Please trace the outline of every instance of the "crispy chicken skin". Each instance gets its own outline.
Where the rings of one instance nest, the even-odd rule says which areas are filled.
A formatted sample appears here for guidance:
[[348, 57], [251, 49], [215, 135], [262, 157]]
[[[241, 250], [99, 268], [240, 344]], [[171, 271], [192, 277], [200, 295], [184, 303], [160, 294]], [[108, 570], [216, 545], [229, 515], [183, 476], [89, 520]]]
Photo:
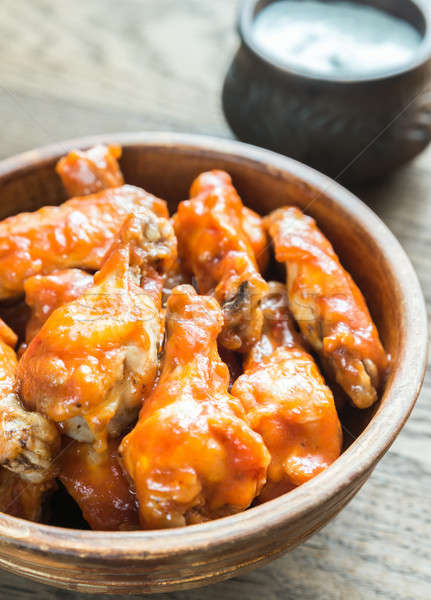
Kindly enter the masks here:
[[271, 463], [268, 470], [267, 481], [259, 497], [259, 501], [265, 501], [276, 497], [309, 480], [330, 465], [340, 455], [342, 439], [341, 428], [334, 403], [332, 393], [325, 383], [312, 357], [305, 351], [300, 335], [296, 332], [293, 319], [289, 312], [287, 293], [283, 284], [271, 281], [269, 293], [262, 302], [264, 321], [261, 339], [257, 342], [245, 358], [244, 366], [245, 372], [234, 383], [231, 393], [240, 399], [245, 409], [250, 427], [261, 435], [271, 455]]
[[54, 460], [60, 446], [60, 437], [55, 425], [38, 413], [26, 411], [22, 405], [16, 391], [17, 358], [13, 347], [16, 343], [16, 335], [0, 320], [0, 464], [30, 482], [39, 483], [52, 479], [54, 467]]
[[27, 304], [31, 310], [31, 314], [26, 327], [26, 340], [27, 344], [33, 339], [53, 311], [57, 308], [80, 297], [85, 291], [93, 285], [93, 276], [86, 272], [80, 269], [68, 269], [56, 271], [48, 275], [38, 275], [31, 277], [24, 282], [25, 299]]
[[221, 171], [213, 171], [200, 175], [193, 183], [191, 189], [191, 199], [180, 203], [176, 214], [173, 219], [178, 242], [179, 254], [183, 268], [195, 276], [200, 294], [214, 295], [221, 305], [223, 310], [224, 324], [220, 338], [222, 345], [231, 350], [245, 352], [259, 338], [262, 324], [260, 302], [267, 289], [267, 285], [259, 272], [253, 248], [243, 228], [243, 205], [231, 182], [229, 175]]
[[97, 145], [86, 151], [73, 150], [59, 160], [57, 164], [56, 169], [68, 194], [71, 198], [95, 193], [105, 189], [122, 186], [124, 182], [118, 161], [122, 153], [121, 147], [114, 145]]
[[104, 258], [127, 216], [143, 208], [149, 208], [159, 216], [168, 217], [168, 213], [166, 203], [139, 188], [126, 185], [121, 187], [105, 190], [95, 194], [72, 199], [59, 206], [46, 206], [33, 213], [23, 213], [8, 218], [0, 222], [0, 300], [15, 297], [23, 293], [25, 280], [33, 275], [50, 273], [56, 270], [68, 268], [80, 268], [94, 271], [100, 269]]
[[43, 505], [46, 497], [56, 489], [56, 484], [54, 479], [49, 480], [41, 483], [31, 483], [22, 479], [19, 475], [1, 467], [0, 469], [0, 511], [9, 515], [33, 521], [41, 521]]
[[107, 435], [116, 437], [136, 418], [144, 392], [149, 390], [153, 384], [157, 373], [161, 325], [160, 306], [162, 283], [161, 273], [169, 269], [176, 256], [176, 240], [169, 220], [158, 217], [149, 209], [141, 209], [139, 213], [128, 218], [124, 224], [118, 242], [114, 244], [102, 268], [94, 277], [94, 285], [76, 300], [54, 310], [21, 358], [18, 373], [21, 395], [26, 406], [35, 409], [61, 424], [65, 433], [78, 441], [94, 443], [97, 451], [105, 451]]
[[304, 336], [314, 350], [319, 353], [323, 366], [329, 375], [334, 378], [358, 408], [367, 408], [377, 400], [377, 391], [383, 380], [387, 366], [387, 358], [363, 296], [351, 277], [341, 265], [330, 243], [320, 231], [312, 218], [305, 215], [296, 207], [285, 207], [272, 212], [265, 221], [274, 245], [277, 260], [286, 264], [290, 308]]
[[269, 456], [260, 436], [247, 427], [242, 403], [228, 393], [229, 375], [227, 367], [220, 359], [217, 349], [217, 338], [223, 323], [221, 311], [216, 299], [197, 295], [192, 286], [182, 285], [174, 290], [167, 303], [167, 339], [161, 375], [158, 383], [143, 405], [137, 425], [121, 442], [120, 452], [125, 466], [135, 484], [139, 504], [141, 523], [144, 528], [151, 529], [174, 527], [203, 521], [234, 513], [246, 509], [264, 485]]
[[101, 454], [96, 452], [91, 444], [79, 443], [65, 438], [65, 449], [61, 456], [60, 463], [59, 478], [69, 493], [81, 508], [84, 518], [93, 530], [115, 531], [122, 530], [135, 530], [140, 528], [135, 494], [131, 491], [129, 483], [118, 460], [118, 440], [109, 440], [107, 451]]

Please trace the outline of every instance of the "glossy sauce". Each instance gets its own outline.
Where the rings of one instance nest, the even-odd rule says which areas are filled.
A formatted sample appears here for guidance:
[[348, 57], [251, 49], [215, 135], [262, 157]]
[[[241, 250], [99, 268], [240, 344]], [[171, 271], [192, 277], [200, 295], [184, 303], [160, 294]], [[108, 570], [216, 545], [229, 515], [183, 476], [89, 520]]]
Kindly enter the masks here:
[[363, 295], [349, 274], [342, 266], [330, 242], [321, 232], [312, 218], [303, 214], [298, 208], [286, 206], [275, 211], [266, 217], [265, 221], [274, 244], [276, 260], [287, 266], [289, 302], [290, 308], [305, 338], [329, 368], [327, 372], [334, 371], [337, 382], [359, 408], [367, 408], [377, 400], [377, 388], [383, 381], [388, 364], [388, 360]]
[[76, 442], [69, 439], [65, 441], [64, 449], [61, 458], [60, 479], [69, 493], [73, 497], [80, 507], [86, 520], [94, 530], [131, 530], [139, 528], [138, 514], [135, 495], [130, 488], [129, 484], [118, 461], [117, 447], [119, 440], [110, 440], [106, 453], [99, 455], [92, 449], [91, 445]]
[[153, 529], [179, 526], [208, 520], [241, 511], [248, 507], [265, 482], [269, 456], [261, 438], [247, 426], [241, 402], [228, 393], [229, 373], [217, 352], [217, 339], [223, 322], [220, 308], [215, 299], [197, 295], [191, 286], [184, 285], [175, 288], [167, 303], [167, 338], [160, 380], [142, 406], [137, 425], [123, 440], [120, 449], [123, 462], [135, 484], [139, 505], [142, 528]]
[[221, 344], [230, 350], [243, 352], [259, 338], [262, 319], [259, 303], [268, 288], [259, 271], [266, 266], [265, 254], [267, 250], [266, 237], [261, 218], [252, 211], [246, 210], [232, 183], [230, 176], [225, 172], [216, 170], [203, 173], [196, 178], [191, 187], [190, 200], [181, 202], [173, 219], [175, 231], [178, 242], [178, 253], [184, 269], [195, 277], [200, 294], [213, 294], [223, 308], [224, 324], [220, 339]]
[[261, 435], [271, 455], [271, 460], [266, 483], [258, 498], [259, 502], [270, 500], [308, 481], [329, 466], [340, 454], [342, 439], [341, 429], [331, 391], [326, 385], [312, 357], [305, 351], [301, 337], [296, 331], [293, 319], [288, 309], [287, 291], [282, 283], [270, 282], [270, 292], [262, 303], [264, 322], [261, 338], [245, 358], [244, 373], [234, 383], [231, 393], [241, 400], [246, 412], [248, 423], [253, 430]]

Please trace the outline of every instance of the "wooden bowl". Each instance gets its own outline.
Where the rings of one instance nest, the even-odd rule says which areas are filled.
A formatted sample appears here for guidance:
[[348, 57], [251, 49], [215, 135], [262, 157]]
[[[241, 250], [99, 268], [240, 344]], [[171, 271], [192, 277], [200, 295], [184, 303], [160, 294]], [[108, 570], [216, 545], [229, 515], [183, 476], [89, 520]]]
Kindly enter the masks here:
[[359, 3], [373, 6], [408, 22], [424, 37], [412, 62], [402, 68], [370, 76], [347, 75], [319, 76], [275, 59], [263, 51], [254, 40], [253, 22], [257, 14], [275, 0], [241, 0], [238, 22], [241, 45], [226, 75], [223, 92], [223, 109], [229, 125], [240, 140], [270, 149], [304, 162], [345, 183], [360, 183], [386, 175], [413, 158], [431, 142], [430, 94], [426, 92], [431, 76], [431, 11], [428, 0], [355, 0]]
[[380, 403], [373, 411], [355, 412], [349, 426], [357, 438], [331, 467], [308, 483], [284, 496], [239, 514], [208, 523], [173, 530], [104, 533], [69, 529], [37, 524], [0, 513], [0, 565], [6, 569], [41, 582], [83, 592], [148, 593], [195, 587], [221, 580], [269, 561], [298, 545], [323, 526], [349, 502], [367, 479], [404, 424], [420, 391], [426, 365], [427, 345], [427, 322], [423, 296], [414, 271], [406, 255], [395, 238], [375, 214], [353, 195], [328, 178], [301, 164], [270, 152], [235, 142], [196, 136], [169, 134], [123, 134], [77, 140], [25, 153], [0, 163], [0, 217], [62, 201], [65, 196], [53, 167], [57, 159], [73, 147], [85, 148], [99, 141], [120, 143], [124, 150], [121, 165], [127, 182], [139, 185], [169, 200], [172, 208], [185, 197], [192, 179], [203, 170], [219, 168], [229, 171], [245, 203], [263, 213], [288, 203], [295, 203], [316, 218], [365, 294], [387, 350], [392, 355], [392, 368]]

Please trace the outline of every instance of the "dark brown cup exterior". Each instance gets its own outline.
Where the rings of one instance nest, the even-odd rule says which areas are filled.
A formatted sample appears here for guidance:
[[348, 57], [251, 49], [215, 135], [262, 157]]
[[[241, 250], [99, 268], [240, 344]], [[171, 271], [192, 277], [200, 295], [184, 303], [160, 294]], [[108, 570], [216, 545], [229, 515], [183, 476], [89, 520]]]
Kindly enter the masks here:
[[431, 139], [431, 91], [427, 90], [431, 76], [431, 30], [430, 7], [422, 0], [385, 0], [356, 0], [389, 11], [396, 16], [408, 20], [425, 36], [417, 58], [411, 66], [397, 73], [374, 78], [334, 80], [308, 76], [277, 64], [264, 56], [254, 42], [251, 27], [253, 16], [273, 0], [243, 0], [240, 11], [239, 28], [241, 43], [225, 78], [222, 97], [225, 116], [233, 132], [242, 141], [267, 148], [305, 163], [344, 183], [351, 185], [367, 182], [385, 176], [412, 159], [427, 147]]

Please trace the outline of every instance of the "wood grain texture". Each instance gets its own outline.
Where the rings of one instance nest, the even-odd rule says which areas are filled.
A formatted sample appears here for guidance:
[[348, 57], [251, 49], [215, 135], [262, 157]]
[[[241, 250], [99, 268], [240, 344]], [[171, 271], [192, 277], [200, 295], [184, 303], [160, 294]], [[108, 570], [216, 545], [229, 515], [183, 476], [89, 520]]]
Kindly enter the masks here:
[[[80, 135], [123, 130], [158, 129], [206, 133], [230, 137], [220, 109], [220, 93], [223, 76], [236, 45], [233, 27], [236, 5], [230, 0], [205, 1], [201, 0], [121, 0], [74, 0], [3, 0], [0, 6], [0, 112], [3, 124], [0, 151], [1, 158], [42, 144]], [[422, 395], [405, 429], [357, 497], [335, 520], [303, 546], [269, 565], [230, 581], [201, 590], [158, 596], [167, 600], [235, 600], [239, 598], [274, 600], [283, 599], [320, 600], [348, 598], [355, 600], [378, 598], [428, 600], [431, 587], [431, 451], [431, 378], [428, 374]], [[359, 194], [371, 205], [395, 233], [411, 257], [421, 280], [429, 307], [431, 302], [431, 259], [429, 249], [431, 221], [431, 150], [391, 179]], [[82, 594], [60, 591], [1, 572], [0, 577], [0, 598], [20, 599], [84, 598]]]

